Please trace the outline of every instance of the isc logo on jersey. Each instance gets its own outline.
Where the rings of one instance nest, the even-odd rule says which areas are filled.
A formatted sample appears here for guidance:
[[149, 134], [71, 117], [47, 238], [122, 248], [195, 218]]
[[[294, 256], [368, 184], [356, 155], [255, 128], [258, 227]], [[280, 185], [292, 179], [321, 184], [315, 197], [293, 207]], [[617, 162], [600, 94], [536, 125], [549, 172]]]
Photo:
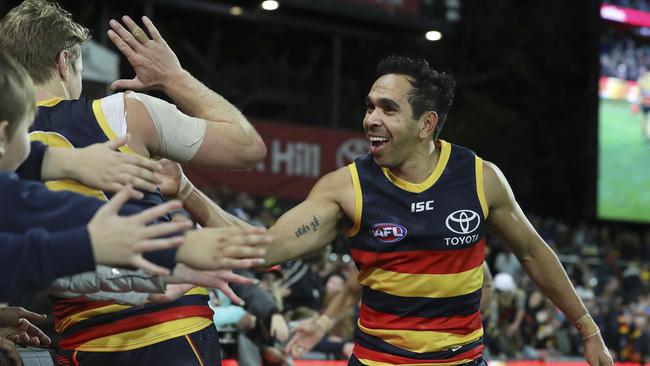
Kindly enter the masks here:
[[370, 235], [379, 241], [383, 243], [393, 243], [397, 242], [401, 240], [405, 237], [407, 233], [407, 229], [403, 226], [398, 224], [388, 223], [379, 223], [370, 227], [369, 231]]
[[411, 203], [411, 212], [413, 213], [426, 211], [430, 211], [434, 209], [433, 205], [434, 201], [433, 200], [429, 200], [427, 201], [422, 201]]

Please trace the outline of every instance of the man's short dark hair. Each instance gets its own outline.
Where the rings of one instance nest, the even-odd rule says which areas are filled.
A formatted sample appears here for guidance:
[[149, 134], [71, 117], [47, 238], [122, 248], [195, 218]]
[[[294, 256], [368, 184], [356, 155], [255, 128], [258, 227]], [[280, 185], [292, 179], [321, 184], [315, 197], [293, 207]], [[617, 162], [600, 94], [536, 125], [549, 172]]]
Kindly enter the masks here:
[[385, 58], [380, 61], [377, 68], [377, 77], [389, 74], [396, 74], [409, 76], [412, 89], [408, 96], [408, 100], [413, 112], [413, 119], [419, 119], [426, 111], [435, 111], [438, 115], [439, 120], [434, 133], [434, 139], [438, 137], [442, 128], [453, 101], [455, 82], [453, 77], [447, 73], [441, 73], [432, 68], [426, 60], [393, 55]]

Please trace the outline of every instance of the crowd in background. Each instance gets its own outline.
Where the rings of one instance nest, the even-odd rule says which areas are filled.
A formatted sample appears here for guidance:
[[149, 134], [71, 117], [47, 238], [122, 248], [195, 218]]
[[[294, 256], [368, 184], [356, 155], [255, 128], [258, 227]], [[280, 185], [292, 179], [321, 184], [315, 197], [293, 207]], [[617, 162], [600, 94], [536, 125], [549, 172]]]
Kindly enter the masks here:
[[[630, 28], [623, 32], [617, 30], [617, 27], [607, 27], [601, 32], [600, 49], [600, 54], [601, 76], [613, 77], [626, 80], [637, 81], [650, 67], [650, 42], [648, 42], [648, 36], [650, 36], [650, 29], [646, 28]], [[606, 0], [602, 3], [610, 4], [626, 8], [636, 9], [641, 11], [650, 12], [650, 3], [646, 0]]]
[[647, 71], [650, 64], [650, 44], [641, 37], [635, 37], [631, 34], [624, 34], [613, 32], [603, 32], [600, 45], [600, 54], [601, 76], [613, 77], [626, 80], [631, 80], [636, 81]]
[[[616, 360], [639, 362], [645, 359], [650, 349], [648, 317], [650, 316], [650, 229], [637, 230], [615, 228], [583, 222], [572, 225], [553, 219], [529, 215], [529, 218], [545, 241], [556, 251], [583, 300], [601, 328], [606, 342], [613, 352]], [[581, 340], [573, 326], [531, 282], [516, 259], [496, 238], [488, 237], [489, 248], [487, 260], [495, 279], [495, 299], [484, 313], [486, 352], [493, 359], [546, 359], [582, 356]], [[350, 263], [345, 238], [338, 238], [327, 251], [257, 274], [291, 327], [302, 319], [309, 318], [325, 307], [335, 293], [343, 288]], [[244, 193], [206, 189], [207, 193], [228, 211], [254, 224], [270, 226], [277, 217], [293, 205], [272, 197], [254, 198]], [[351, 352], [356, 309], [347, 309], [349, 316], [336, 327], [327, 339], [306, 356], [311, 358], [345, 359]], [[260, 331], [245, 320], [227, 329], [222, 337], [229, 337], [228, 329], [254, 335], [250, 338], [259, 339]], [[267, 348], [282, 349], [282, 343], [268, 341], [263, 356], [267, 360], [286, 360]], [[236, 349], [224, 347], [230, 356], [236, 357]]]
[[[650, 297], [648, 291], [650, 280], [650, 229], [643, 230], [615, 229], [607, 225], [591, 225], [585, 222], [570, 225], [551, 218], [545, 219], [529, 214], [531, 221], [545, 241], [552, 246], [560, 258], [580, 296], [599, 326], [606, 342], [613, 352], [615, 359], [621, 361], [642, 362], [648, 355], [650, 344], [648, 320], [650, 313]], [[496, 300], [490, 313], [486, 315], [489, 352], [494, 356], [499, 356], [530, 359], [580, 355], [582, 342], [574, 328], [558, 309], [553, 306], [530, 281], [514, 256], [495, 238], [488, 238], [490, 252], [488, 262], [495, 276]]]

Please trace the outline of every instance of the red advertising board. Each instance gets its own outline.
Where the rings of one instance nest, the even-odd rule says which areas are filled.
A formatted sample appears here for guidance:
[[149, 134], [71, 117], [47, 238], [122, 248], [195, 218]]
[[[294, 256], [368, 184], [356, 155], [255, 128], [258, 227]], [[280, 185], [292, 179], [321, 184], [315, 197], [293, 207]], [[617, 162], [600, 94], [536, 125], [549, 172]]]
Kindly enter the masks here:
[[650, 27], [650, 13], [616, 6], [607, 4], [602, 4], [601, 6], [600, 13], [602, 18], [616, 22], [628, 24], [635, 26], [646, 27]]
[[297, 199], [304, 199], [316, 181], [325, 174], [348, 164], [356, 157], [368, 153], [369, 147], [362, 133], [333, 129], [309, 127], [263, 121], [252, 121], [255, 127], [265, 141], [268, 152], [264, 162], [251, 171], [233, 171], [198, 169], [186, 169], [186, 173], [197, 186], [216, 185], [226, 186], [236, 191], [243, 191], [258, 195], [273, 195], [284, 198]]
[[359, 3], [367, 6], [376, 8], [392, 13], [396, 13], [408, 15], [419, 15], [420, 9], [420, 0], [339, 0], [348, 2]]
[[[585, 361], [565, 361], [543, 360], [532, 360], [510, 361], [489, 361], [487, 362], [489, 366], [589, 366]], [[293, 366], [344, 366], [349, 365], [347, 361], [312, 360], [311, 360], [293, 360]], [[222, 363], [223, 366], [238, 366], [237, 360], [225, 359]], [[639, 366], [639, 363], [628, 363], [616, 362], [614, 366]]]

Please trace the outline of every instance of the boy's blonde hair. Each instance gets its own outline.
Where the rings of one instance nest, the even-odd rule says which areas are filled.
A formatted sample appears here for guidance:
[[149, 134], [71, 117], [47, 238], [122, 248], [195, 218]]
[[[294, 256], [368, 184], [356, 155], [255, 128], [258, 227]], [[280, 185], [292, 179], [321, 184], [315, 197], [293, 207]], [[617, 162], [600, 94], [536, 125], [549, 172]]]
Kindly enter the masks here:
[[0, 49], [0, 121], [6, 121], [9, 123], [7, 133], [8, 140], [12, 138], [20, 122], [26, 118], [32, 119], [36, 111], [34, 85], [26, 70], [17, 62]]
[[80, 45], [90, 39], [90, 33], [87, 28], [73, 21], [71, 14], [54, 2], [43, 0], [25, 0], [18, 6], [9, 11], [0, 22], [0, 49], [4, 50], [24, 67], [36, 84], [42, 84], [48, 81], [55, 75], [58, 55], [64, 50], [69, 50], [69, 60], [73, 66], [80, 55]]

